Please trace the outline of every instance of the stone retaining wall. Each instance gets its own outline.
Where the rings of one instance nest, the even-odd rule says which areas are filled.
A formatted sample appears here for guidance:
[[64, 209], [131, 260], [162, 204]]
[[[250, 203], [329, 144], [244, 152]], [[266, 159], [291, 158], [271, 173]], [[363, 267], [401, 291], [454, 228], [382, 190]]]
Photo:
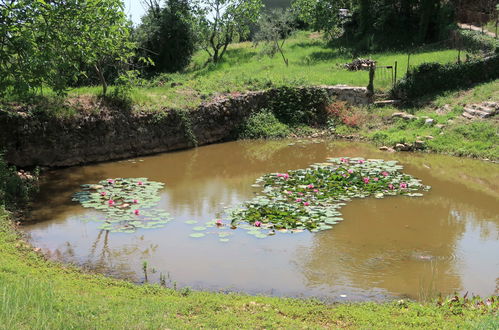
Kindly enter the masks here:
[[[194, 146], [193, 135], [199, 145], [203, 145], [231, 139], [234, 132], [249, 115], [265, 107], [269, 95], [268, 91], [246, 93], [236, 97], [224, 98], [215, 102], [204, 104], [193, 110], [184, 110], [189, 118], [187, 123], [179, 110], [166, 112], [161, 114], [132, 114], [128, 112], [116, 111], [110, 116], [94, 115], [64, 119], [45, 118], [26, 113], [20, 114], [0, 110], [0, 145], [5, 151], [5, 159], [10, 163], [21, 167], [42, 166], [68, 166], [127, 158], [187, 148]], [[339, 86], [319, 86], [327, 91], [330, 96], [354, 105], [364, 105], [370, 102], [366, 88]]]

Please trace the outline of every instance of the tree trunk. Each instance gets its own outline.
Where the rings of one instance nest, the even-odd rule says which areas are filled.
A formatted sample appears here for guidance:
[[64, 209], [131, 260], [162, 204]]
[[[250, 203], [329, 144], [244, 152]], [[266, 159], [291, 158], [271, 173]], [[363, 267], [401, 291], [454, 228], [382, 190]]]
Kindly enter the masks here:
[[104, 76], [102, 72], [102, 69], [96, 64], [94, 64], [94, 67], [96, 71], [101, 82], [101, 83], [103, 89], [102, 91], [104, 96], [106, 95], [107, 91], [107, 84]]
[[433, 16], [435, 9], [437, 0], [423, 0], [422, 4], [421, 5], [421, 15], [419, 27], [419, 36], [418, 38], [420, 42], [425, 42], [428, 33], [428, 29], [431, 21], [431, 17]]

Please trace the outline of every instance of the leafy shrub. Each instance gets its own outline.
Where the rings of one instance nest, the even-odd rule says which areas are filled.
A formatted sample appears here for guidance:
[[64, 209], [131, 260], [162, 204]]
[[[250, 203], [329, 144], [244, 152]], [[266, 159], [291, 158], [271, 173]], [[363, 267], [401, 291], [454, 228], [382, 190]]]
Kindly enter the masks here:
[[264, 138], [269, 139], [286, 137], [290, 132], [289, 127], [279, 121], [273, 113], [266, 109], [263, 110], [250, 116], [243, 126], [240, 131], [239, 137], [245, 139], [249, 139]]
[[480, 51], [488, 53], [494, 53], [499, 54], [499, 40], [495, 38], [477, 31], [462, 30], [458, 30], [460, 40], [465, 50], [472, 52], [478, 52]]
[[345, 102], [336, 102], [329, 104], [326, 108], [327, 113], [330, 121], [334, 126], [339, 125], [345, 125], [352, 128], [356, 128], [360, 127], [365, 120], [365, 115], [358, 110], [347, 107]]
[[37, 190], [36, 180], [36, 176], [33, 176], [30, 180], [29, 178], [23, 179], [17, 175], [15, 167], [8, 166], [0, 153], [0, 206], [8, 206], [17, 203], [23, 203], [27, 202], [31, 194]]
[[433, 94], [442, 91], [468, 87], [476, 83], [489, 81], [499, 78], [499, 55], [482, 60], [476, 60], [463, 63], [437, 64], [439, 63], [425, 63], [415, 68], [394, 86], [391, 92], [393, 97], [403, 99], [411, 99], [423, 96], [429, 94]]
[[270, 91], [268, 106], [277, 119], [283, 123], [291, 126], [295, 126], [301, 124], [314, 125], [321, 124], [325, 124], [327, 120], [326, 106], [329, 102], [329, 98], [327, 93], [324, 89], [316, 88], [307, 88], [281, 87]]
[[195, 35], [192, 24], [192, 9], [187, 1], [179, 0], [167, 0], [163, 8], [154, 6], [149, 9], [136, 31], [135, 36], [142, 50], [142, 55], [151, 58], [155, 65], [147, 68], [148, 73], [175, 72], [183, 69], [188, 65], [195, 50]]

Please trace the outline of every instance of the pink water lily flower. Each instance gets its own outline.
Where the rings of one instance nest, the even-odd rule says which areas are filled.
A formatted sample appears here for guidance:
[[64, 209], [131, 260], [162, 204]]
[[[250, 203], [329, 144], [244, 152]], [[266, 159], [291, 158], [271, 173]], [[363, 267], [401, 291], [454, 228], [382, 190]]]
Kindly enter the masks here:
[[304, 207], [305, 206], [309, 206], [311, 204], [308, 202], [303, 202]]
[[115, 181], [113, 179], [109, 179], [106, 181], [110, 184], [113, 184]]
[[138, 202], [137, 198], [136, 200], [135, 198], [133, 201], [134, 204], [137, 204]]
[[348, 173], [351, 174], [354, 172], [353, 169], [348, 169]]
[[361, 159], [357, 162], [361, 164], [365, 163], [365, 160]]
[[370, 180], [368, 177], [364, 177], [366, 178], [363, 178], [363, 182], [366, 184], [368, 184]]
[[376, 183], [379, 179], [376, 177], [372, 179], [375, 181]]
[[221, 219], [217, 219], [216, 221], [216, 225], [218, 226], [222, 226], [223, 224], [222, 220]]
[[348, 163], [348, 159], [342, 158], [340, 158], [340, 161], [344, 163]]
[[299, 197], [300, 196], [304, 196], [304, 193], [300, 192], [298, 192]]
[[400, 188], [405, 189], [408, 187], [407, 183], [400, 183]]
[[289, 195], [290, 194], [292, 194], [292, 191], [286, 191], [285, 193]]
[[259, 221], [255, 221], [254, 224], [255, 227], [261, 227], [261, 224], [263, 224]]
[[390, 183], [388, 186], [388, 187], [390, 190], [394, 190], [395, 189], [393, 185], [393, 184]]
[[139, 215], [140, 211], [137, 209], [135, 209], [134, 212], [135, 215]]
[[300, 202], [302, 202], [302, 199], [301, 198], [297, 198], [295, 201], [299, 203]]
[[111, 199], [108, 201], [109, 206], [111, 206], [115, 205], [115, 201]]
[[99, 194], [102, 196], [106, 196], [107, 193], [104, 191]]
[[313, 184], [309, 184], [308, 187], [310, 189], [314, 188], [314, 185]]
[[137, 184], [139, 185], [143, 185], [143, 182], [142, 181], [138, 181]]
[[316, 193], [320, 191], [318, 189], [314, 189], [313, 192]]
[[381, 174], [385, 177], [389, 175], [389, 173], [385, 171], [384, 170]]
[[285, 173], [284, 176], [285, 179], [288, 179], [289, 178], [289, 174], [287, 173]]

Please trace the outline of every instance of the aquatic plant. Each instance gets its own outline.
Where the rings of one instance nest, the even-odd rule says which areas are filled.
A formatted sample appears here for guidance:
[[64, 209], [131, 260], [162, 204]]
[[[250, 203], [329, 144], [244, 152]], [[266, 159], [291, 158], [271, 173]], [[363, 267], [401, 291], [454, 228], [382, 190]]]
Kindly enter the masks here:
[[109, 230], [115, 232], [132, 232], [140, 228], [158, 228], [164, 226], [171, 219], [169, 213], [156, 207], [160, 199], [159, 191], [164, 185], [163, 183], [150, 181], [146, 178], [117, 178], [103, 180], [96, 184], [88, 184], [82, 185], [83, 191], [78, 192], [73, 195], [73, 201], [80, 202], [83, 207], [89, 208], [93, 208], [99, 211], [96, 216], [89, 217], [89, 220], [103, 221], [100, 229]]
[[285, 231], [289, 230], [296, 231], [308, 230], [314, 232], [329, 229], [343, 219], [339, 210], [345, 203], [353, 198], [364, 198], [370, 196], [377, 198], [382, 198], [386, 196], [401, 195], [413, 197], [421, 196], [420, 190], [428, 190], [430, 186], [425, 186], [417, 179], [400, 171], [404, 168], [395, 161], [387, 161], [374, 159], [352, 158], [329, 158], [327, 163], [314, 164], [308, 168], [279, 173], [268, 174], [258, 179], [257, 184], [264, 187], [263, 191], [253, 199], [243, 204], [241, 208], [231, 211], [230, 216], [232, 226], [242, 226], [257, 237], [265, 235], [260, 229], [270, 229], [269, 235], [275, 234], [275, 230]]

